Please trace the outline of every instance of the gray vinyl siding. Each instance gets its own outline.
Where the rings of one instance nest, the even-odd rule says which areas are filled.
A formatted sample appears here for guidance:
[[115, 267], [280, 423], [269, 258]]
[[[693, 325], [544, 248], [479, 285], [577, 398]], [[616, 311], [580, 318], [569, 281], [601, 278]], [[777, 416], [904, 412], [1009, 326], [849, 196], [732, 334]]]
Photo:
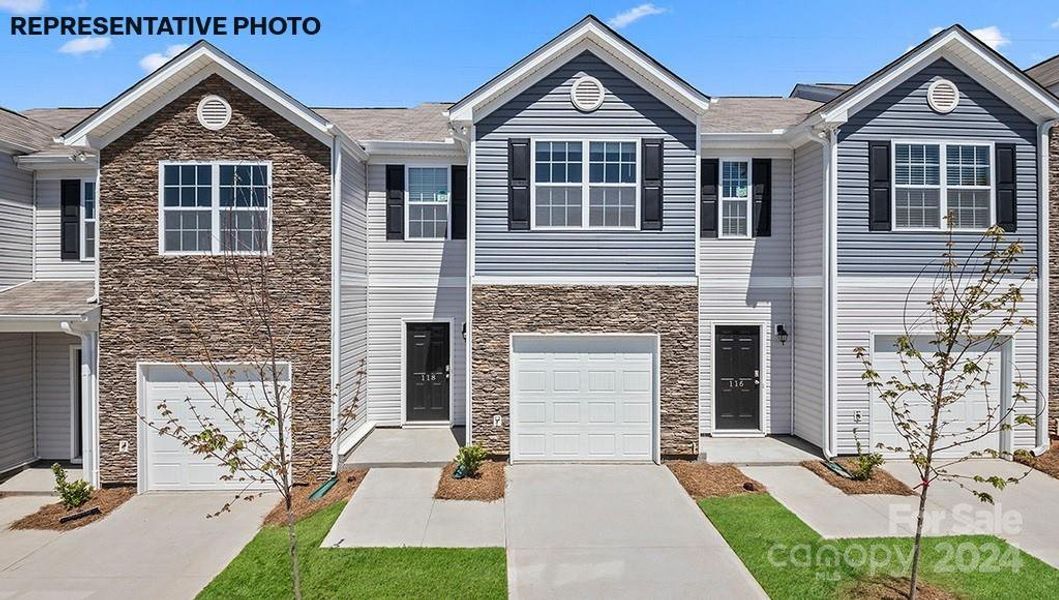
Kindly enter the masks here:
[[78, 338], [61, 333], [38, 333], [36, 337], [36, 390], [37, 406], [36, 410], [37, 452], [39, 458], [47, 460], [67, 460], [71, 458], [71, 418], [72, 414], [70, 346], [79, 346]]
[[714, 386], [713, 377], [713, 331], [715, 324], [760, 325], [766, 351], [762, 357], [762, 372], [767, 374], [760, 389], [765, 399], [765, 411], [761, 419], [766, 433], [775, 434], [791, 434], [791, 374], [793, 353], [791, 341], [781, 344], [773, 335], [777, 324], [784, 324], [789, 331], [792, 327], [791, 312], [791, 289], [781, 287], [721, 288], [704, 278], [700, 280], [700, 306], [699, 336], [700, 352], [699, 388], [700, 392], [700, 433], [707, 434], [712, 432]]
[[31, 173], [19, 170], [15, 164], [11, 155], [0, 152], [0, 289], [32, 279], [33, 210], [32, 203], [33, 177]]
[[91, 260], [61, 260], [60, 207], [60, 180], [66, 178], [95, 178], [93, 171], [57, 174], [44, 178], [38, 176], [36, 205], [37, 209], [37, 218], [35, 244], [35, 280], [70, 280], [91, 279], [95, 278], [95, 262]]
[[[838, 270], [840, 274], [915, 274], [927, 263], [938, 258], [945, 248], [947, 232], [868, 232], [868, 141], [900, 138], [986, 141], [1017, 144], [1018, 231], [1007, 236], [1009, 240], [1020, 240], [1024, 245], [1025, 253], [1019, 262], [1021, 272], [1037, 263], [1037, 224], [1036, 125], [946, 60], [938, 60], [920, 71], [868, 106], [854, 114], [839, 132]], [[960, 101], [954, 112], [940, 116], [929, 108], [925, 94], [931, 82], [943, 77], [953, 81], [960, 90]], [[966, 257], [980, 238], [980, 233], [957, 233], [955, 251], [958, 257]]]
[[[367, 233], [367, 188], [365, 163], [343, 149], [341, 157], [340, 187], [339, 192], [341, 206], [340, 243], [339, 355], [338, 402], [343, 419], [341, 423], [340, 442], [367, 421]], [[344, 418], [351, 412], [352, 420]]]
[[35, 457], [33, 419], [33, 367], [32, 342], [33, 334], [25, 333], [0, 334], [0, 472], [32, 461]]
[[826, 383], [823, 353], [826, 343], [824, 317], [824, 292], [822, 286], [824, 263], [824, 163], [823, 150], [819, 144], [809, 143], [795, 150], [794, 187], [794, 246], [795, 280], [793, 313], [795, 326], [790, 330], [793, 351], [794, 387], [793, 392], [794, 434], [818, 446], [823, 446], [825, 434], [823, 420], [826, 407], [825, 397]]
[[[873, 334], [901, 334], [905, 299], [914, 281], [910, 278], [895, 278], [890, 286], [876, 279], [840, 277], [836, 283], [839, 300], [836, 313], [837, 327], [837, 346], [836, 361], [838, 396], [837, 413], [837, 453], [842, 454], [856, 453], [854, 428], [863, 445], [867, 444], [870, 419], [871, 396], [861, 377], [864, 367], [855, 355], [854, 348], [861, 347], [871, 350]], [[1014, 343], [1013, 368], [1014, 377], [1019, 378], [1030, 386], [1023, 392], [1034, 403], [1036, 396], [1036, 328], [1030, 327], [1018, 335]], [[1013, 429], [1015, 448], [1032, 448], [1035, 444], [1035, 428], [1020, 425]], [[1031, 284], [1023, 287], [1024, 300], [1019, 306], [1031, 319], [1036, 317], [1036, 286]], [[930, 294], [928, 285], [911, 294], [909, 300], [916, 306], [924, 306]], [[1035, 410], [1034, 404], [1021, 405], [1019, 412], [1032, 417]], [[982, 322], [983, 328], [999, 324]]]
[[[385, 189], [385, 164], [369, 164], [367, 170], [368, 198], [367, 215], [368, 231], [367, 345], [368, 359], [368, 419], [381, 426], [398, 426], [402, 424], [403, 380], [402, 346], [405, 323], [409, 321], [451, 321], [451, 415], [454, 424], [465, 424], [465, 351], [462, 330], [466, 317], [466, 281], [467, 240], [386, 240]], [[416, 164], [410, 158], [405, 164]]]
[[792, 271], [791, 234], [792, 177], [792, 161], [785, 159], [772, 159], [772, 208], [771, 235], [767, 237], [757, 237], [745, 239], [719, 238], [703, 238], [699, 239], [700, 259], [700, 275], [707, 280], [723, 279], [727, 282], [733, 280], [744, 282], [749, 278], [789, 278]]
[[[575, 57], [478, 122], [475, 127], [475, 276], [693, 276], [696, 250], [695, 125], [588, 51]], [[579, 140], [587, 136], [620, 139], [664, 137], [664, 202], [662, 231], [508, 231], [507, 139], [515, 137]], [[582, 113], [571, 104], [569, 92], [573, 81], [584, 73], [598, 78], [607, 90], [602, 107], [591, 113]]]

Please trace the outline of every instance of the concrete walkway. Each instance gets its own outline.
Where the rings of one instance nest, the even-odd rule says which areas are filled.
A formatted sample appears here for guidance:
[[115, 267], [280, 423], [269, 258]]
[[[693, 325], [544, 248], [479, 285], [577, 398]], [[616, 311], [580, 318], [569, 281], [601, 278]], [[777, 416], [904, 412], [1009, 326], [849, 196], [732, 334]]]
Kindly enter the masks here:
[[[996, 505], [982, 503], [956, 483], [936, 482], [928, 497], [926, 534], [931, 536], [978, 534], [996, 535], [1059, 569], [1059, 522], [1053, 510], [1059, 498], [1059, 480], [1033, 470], [1023, 481], [1002, 491], [966, 481], [962, 483], [991, 492], [996, 500]], [[763, 483], [773, 496], [825, 538], [896, 536], [914, 535], [918, 497], [879, 495], [846, 495], [803, 467], [786, 466], [742, 467], [744, 474]], [[958, 465], [955, 469], [965, 475], [1017, 477], [1026, 471], [1023, 466], [1007, 461], [979, 459]], [[883, 468], [911, 487], [919, 483], [915, 467], [907, 461], [891, 461]]]
[[[0, 482], [0, 494], [9, 495], [55, 495], [55, 478], [50, 467], [33, 466], [25, 469]], [[82, 470], [77, 468], [67, 468], [66, 472], [68, 481], [75, 481], [82, 478]]]
[[508, 483], [506, 505], [509, 595], [516, 599], [557, 598], [766, 598], [765, 594], [741, 562], [666, 468], [652, 465], [625, 466], [611, 465], [514, 465], [507, 469]]
[[727, 463], [739, 466], [748, 465], [796, 465], [803, 461], [820, 459], [819, 450], [801, 439], [791, 436], [739, 437], [711, 437], [703, 437], [700, 443], [704, 460], [714, 463]]
[[502, 547], [505, 543], [504, 501], [486, 502], [437, 500], [433, 498], [442, 469], [431, 468], [377, 468], [370, 470], [322, 543], [322, 547]]
[[[141, 598], [186, 600], [192, 598], [230, 562], [258, 531], [264, 515], [274, 504], [274, 497], [235, 503], [232, 513], [206, 520], [205, 515], [215, 511], [232, 498], [231, 494], [205, 493], [150, 494], [134, 497], [107, 518], [79, 529], [61, 533], [40, 531], [13, 531], [0, 524], [0, 599], [75, 598], [79, 600]], [[11, 521], [14, 513], [28, 514], [52, 498], [23, 496], [0, 498], [0, 520]]]
[[407, 427], [405, 428], [376, 428], [349, 453], [342, 465], [344, 469], [390, 467], [443, 467], [454, 459], [464, 439], [464, 428], [430, 427]]

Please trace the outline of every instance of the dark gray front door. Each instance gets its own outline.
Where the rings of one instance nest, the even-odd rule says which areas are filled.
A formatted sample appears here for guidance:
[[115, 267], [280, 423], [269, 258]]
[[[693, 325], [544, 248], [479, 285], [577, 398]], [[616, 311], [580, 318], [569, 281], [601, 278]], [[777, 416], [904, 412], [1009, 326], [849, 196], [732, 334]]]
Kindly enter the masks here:
[[450, 332], [448, 323], [408, 323], [406, 336], [406, 420], [410, 422], [417, 421], [448, 421], [450, 417], [449, 379], [450, 375]]
[[715, 355], [716, 429], [721, 430], [760, 430], [760, 326], [718, 326], [716, 330]]

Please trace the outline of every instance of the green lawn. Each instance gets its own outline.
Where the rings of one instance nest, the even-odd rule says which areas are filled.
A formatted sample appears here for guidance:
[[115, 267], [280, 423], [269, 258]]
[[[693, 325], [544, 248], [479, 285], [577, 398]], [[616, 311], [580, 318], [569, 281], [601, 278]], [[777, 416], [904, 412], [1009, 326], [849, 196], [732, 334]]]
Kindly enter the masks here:
[[[872, 575], [867, 556], [874, 555], [879, 566], [873, 575], [907, 576], [907, 569], [900, 566], [910, 564], [912, 545], [911, 538], [884, 538], [825, 540], [767, 493], [701, 500], [698, 504], [773, 600], [798, 600], [843, 598], [845, 589], [858, 579]], [[922, 578], [966, 599], [1055, 598], [1059, 585], [1059, 571], [992, 536], [961, 536], [956, 537], [928, 538], [924, 546]]]
[[[507, 598], [505, 549], [501, 548], [466, 549], [410, 548], [326, 549], [318, 547], [345, 505], [342, 501], [298, 523], [299, 552], [302, 568], [302, 592], [305, 599], [359, 598]], [[261, 530], [233, 561], [199, 594], [198, 599], [279, 599], [291, 597], [290, 572], [286, 549], [287, 535], [285, 528], [268, 527]]]

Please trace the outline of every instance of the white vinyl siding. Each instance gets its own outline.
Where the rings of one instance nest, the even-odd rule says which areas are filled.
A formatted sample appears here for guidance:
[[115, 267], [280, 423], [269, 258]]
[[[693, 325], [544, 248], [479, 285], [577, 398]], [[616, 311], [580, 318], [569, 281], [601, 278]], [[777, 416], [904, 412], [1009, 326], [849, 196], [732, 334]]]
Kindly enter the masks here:
[[11, 155], [0, 153], [0, 289], [32, 279], [33, 212], [32, 201], [33, 178], [32, 174], [18, 169]]
[[359, 376], [358, 372], [367, 368], [367, 225], [367, 166], [344, 149], [341, 156], [341, 187], [339, 191], [341, 205], [340, 242], [340, 283], [338, 379], [338, 405], [343, 414], [352, 412], [353, 421], [342, 424], [346, 429], [340, 433], [339, 445], [361, 425], [367, 421], [367, 373]]
[[71, 378], [71, 347], [80, 347], [79, 338], [61, 333], [38, 333], [36, 337], [36, 408], [37, 454], [40, 459], [51, 460], [71, 460], [71, 417], [72, 413]]
[[33, 373], [33, 334], [25, 333], [0, 333], [0, 473], [8, 469], [22, 465], [35, 459], [34, 444]]

